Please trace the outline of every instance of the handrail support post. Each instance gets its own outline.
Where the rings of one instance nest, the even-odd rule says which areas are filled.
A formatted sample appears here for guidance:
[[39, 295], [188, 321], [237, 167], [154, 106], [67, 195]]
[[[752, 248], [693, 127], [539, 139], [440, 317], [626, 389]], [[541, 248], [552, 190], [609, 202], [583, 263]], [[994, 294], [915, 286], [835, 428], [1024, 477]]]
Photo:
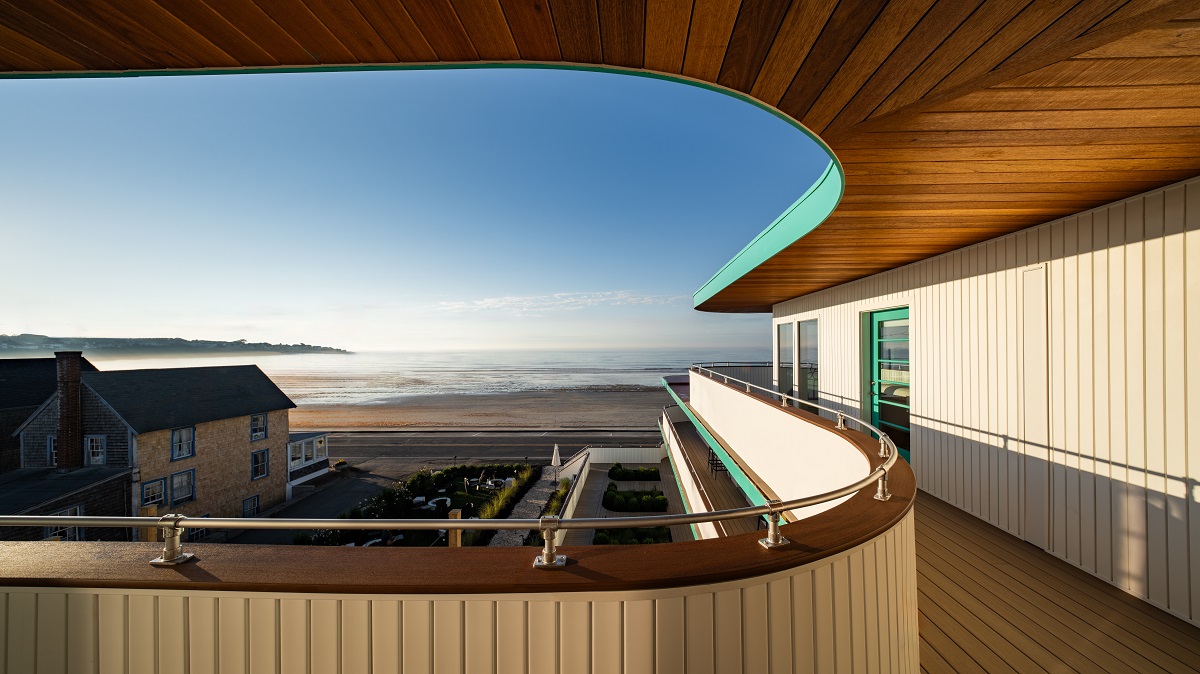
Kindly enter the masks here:
[[767, 549], [788, 545], [792, 542], [781, 535], [780, 524], [781, 513], [775, 509], [782, 501], [777, 500], [770, 500], [767, 504], [771, 509], [768, 515], [768, 530], [767, 537], [759, 540], [760, 545]]
[[544, 539], [544, 547], [541, 555], [535, 558], [533, 565], [535, 569], [556, 569], [565, 567], [567, 560], [566, 556], [557, 553], [554, 539], [559, 527], [560, 518], [556, 516], [546, 516], [539, 519], [539, 528]]
[[881, 501], [886, 501], [890, 500], [891, 495], [888, 489], [887, 482], [888, 478], [887, 471], [884, 470], [878, 481], [877, 492], [874, 498]]
[[886, 433], [881, 433], [879, 437], [879, 443], [880, 447], [879, 454], [879, 458], [887, 458], [890, 454], [889, 445], [890, 439]]
[[845, 420], [845, 416], [844, 412], [839, 411], [837, 414], [837, 424], [836, 426], [837, 430], [846, 430]]
[[159, 523], [160, 529], [164, 543], [164, 547], [160, 556], [150, 561], [152, 566], [173, 566], [187, 562], [194, 558], [194, 554], [183, 551], [182, 536], [184, 528], [182, 524], [187, 519], [185, 515], [179, 514], [167, 514], [160, 518]]

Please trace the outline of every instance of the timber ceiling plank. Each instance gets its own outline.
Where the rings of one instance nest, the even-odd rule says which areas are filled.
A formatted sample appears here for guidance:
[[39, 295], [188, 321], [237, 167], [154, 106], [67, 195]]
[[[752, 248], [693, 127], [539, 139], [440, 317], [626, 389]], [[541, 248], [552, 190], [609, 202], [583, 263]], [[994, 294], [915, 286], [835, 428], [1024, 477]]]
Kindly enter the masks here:
[[1154, 108], [1130, 110], [1067, 110], [975, 112], [929, 112], [901, 118], [888, 125], [887, 130], [898, 131], [911, 130], [934, 131], [969, 130], [1015, 130], [1019, 129], [1040, 130], [1063, 129], [1131, 129], [1141, 127], [1193, 127], [1200, 124], [1200, 108], [1184, 107], [1180, 108]]
[[394, 63], [399, 59], [375, 29], [363, 16], [351, 0], [303, 0], [314, 17], [324, 25], [335, 39], [353, 54], [354, 58], [360, 63]]
[[453, 4], [456, 13], [481, 59], [488, 60], [519, 60], [521, 57], [504, 12], [498, 0], [456, 0]]
[[1152, 57], [1147, 58], [1097, 59], [1071, 59], [1047, 66], [1038, 70], [996, 85], [1000, 87], [1077, 87], [1100, 86], [1155, 85], [1192, 85], [1200, 83], [1200, 57]]
[[637, 0], [598, 0], [602, 52], [605, 64], [631, 68], [641, 68], [643, 63], [646, 34], [645, 4]]
[[644, 67], [648, 69], [668, 73], [680, 74], [682, 71], [691, 19], [693, 6], [692, 0], [660, 0], [645, 4], [645, 63]]
[[[45, 46], [40, 42], [0, 23], [0, 45], [6, 45], [6, 51], [10, 56], [7, 60], [15, 68], [32, 71], [43, 70], [87, 70], [89, 65], [70, 58]], [[91, 64], [98, 63], [101, 57], [93, 54]], [[0, 16], [6, 8], [0, 7]], [[79, 49], [84, 50], [82, 46], [76, 45]]]
[[551, 0], [551, 11], [560, 51], [564, 61], [576, 63], [602, 63], [603, 59], [600, 34], [600, 23], [596, 0]]
[[1004, 63], [1014, 62], [1030, 56], [1038, 55], [1059, 45], [1070, 42], [1081, 36], [1106, 17], [1110, 16], [1119, 9], [1132, 3], [1127, 0], [1083, 0], [1051, 25], [1029, 40], [1007, 58]]
[[965, 84], [989, 73], [1004, 62], [1018, 50], [1045, 30], [1061, 17], [1071, 11], [1076, 3], [1072, 1], [1052, 0], [1035, 0], [983, 44], [930, 91], [926, 96], [932, 96]]
[[753, 96], [771, 105], [777, 105], [788, 89], [837, 5], [837, 0], [793, 0], [751, 90]]
[[[65, 7], [88, 22], [125, 42], [136, 45], [156, 63], [168, 68], [200, 68], [208, 59], [220, 67], [236, 65], [235, 61], [190, 30], [180, 24], [177, 19], [152, 3], [143, 3], [133, 0], [134, 13], [145, 25], [125, 14], [114, 4], [102, 2], [70, 3]], [[139, 5], [143, 11], [135, 11]], [[61, 5], [63, 0], [55, 0]]]
[[432, 62], [438, 60], [437, 55], [402, 4], [388, 0], [356, 0], [356, 6], [363, 16], [374, 28], [400, 62], [409, 63]]
[[842, 0], [829, 19], [797, 75], [793, 80], [779, 103], [779, 108], [799, 120], [803, 120], [813, 104], [870, 27], [888, 0]]
[[935, 106], [930, 112], [1064, 110], [1137, 109], [1171, 107], [1200, 107], [1200, 89], [1194, 86], [1180, 85], [1129, 85], [1125, 86], [1055, 88], [990, 88], [960, 97]]
[[741, 4], [741, 0], [695, 0], [693, 10], [683, 68], [683, 75], [707, 81], [716, 81], [721, 69]]
[[278, 60], [235, 27], [226, 19], [202, 2], [168, 2], [164, 0], [155, 0], [161, 9], [173, 15], [180, 22], [195, 31], [230, 57], [236, 65], [261, 66], [272, 66], [281, 64]]
[[749, 93], [760, 71], [789, 7], [788, 0], [780, 0], [776, 2], [752, 2], [744, 4], [737, 18], [717, 81], [722, 85], [742, 92]]
[[562, 57], [550, 7], [547, 0], [501, 0], [505, 15], [522, 58], [531, 61], [561, 61]]
[[1133, 18], [1142, 13], [1156, 9], [1163, 6], [1172, 4], [1175, 0], [1139, 0], [1129, 3], [1117, 10], [1097, 24], [1087, 30], [1085, 34], [1089, 34], [1109, 27], [1116, 23]]
[[[134, 68], [150, 69], [156, 66], [154, 60], [119, 37], [94, 26], [83, 18], [52, 2], [22, 3], [20, 8], [7, 1], [0, 1], [0, 22], [11, 30], [27, 37], [49, 52], [57, 53], [86, 66], [100, 70], [118, 70]], [[20, 47], [15, 43], [9, 43], [10, 48]]]
[[934, 4], [934, 0], [893, 0], [887, 4], [823, 90], [806, 114], [803, 121], [813, 131], [820, 134], [875, 72], [887, 61], [898, 46]]
[[308, 51], [291, 35], [278, 24], [256, 4], [242, 0], [203, 0], [206, 5], [231, 25], [244, 34], [259, 48], [266, 52], [281, 65], [314, 65], [319, 63], [317, 57]]
[[1142, 31], [1125, 38], [1078, 55], [1076, 58], [1098, 58], [1129, 57], [1133, 58], [1183, 56], [1200, 56], [1200, 21], [1173, 21], [1162, 27]]
[[826, 128], [826, 133], [833, 136], [864, 120], [947, 39], [967, 20], [983, 0], [939, 0], [890, 56], [858, 90], [837, 116]]
[[1028, 0], [1007, 3], [985, 2], [912, 73], [870, 116], [874, 118], [907, 106], [923, 98], [926, 94], [964, 61], [987, 40], [1025, 8]]
[[478, 54], [452, 6], [448, 0], [405, 0], [405, 8], [440, 61], [454, 62], [473, 61], [480, 59]]
[[274, 22], [282, 28], [321, 64], [349, 64], [361, 62], [300, 0], [273, 0], [269, 2], [256, 3]]

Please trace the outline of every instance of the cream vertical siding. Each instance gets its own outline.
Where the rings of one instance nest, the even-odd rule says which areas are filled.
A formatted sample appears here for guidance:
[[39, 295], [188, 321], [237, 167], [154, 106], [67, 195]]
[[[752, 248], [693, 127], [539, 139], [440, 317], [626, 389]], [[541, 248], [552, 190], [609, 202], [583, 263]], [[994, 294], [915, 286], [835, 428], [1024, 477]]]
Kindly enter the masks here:
[[873, 540], [838, 555], [788, 572], [714, 585], [631, 592], [488, 595], [384, 596], [43, 588], [0, 588], [0, 673], [17, 674], [131, 672], [245, 673], [308, 672], [504, 673], [513, 672], [579, 674], [717, 672], [721, 674], [777, 674], [798, 672], [918, 672], [914, 520], [911, 514]]
[[819, 318], [821, 398], [854, 414], [863, 414], [862, 322], [865, 312], [909, 305], [912, 335], [912, 461], [923, 489], [1193, 623], [1200, 624], [1200, 179], [1195, 179], [891, 271], [775, 305], [775, 321]]

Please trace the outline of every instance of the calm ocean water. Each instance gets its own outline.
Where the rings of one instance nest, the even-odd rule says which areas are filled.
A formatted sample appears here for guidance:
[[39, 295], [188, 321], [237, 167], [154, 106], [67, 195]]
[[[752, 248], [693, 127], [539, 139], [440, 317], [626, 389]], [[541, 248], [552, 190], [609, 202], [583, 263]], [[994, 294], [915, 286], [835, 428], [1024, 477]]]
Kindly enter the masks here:
[[102, 370], [256, 364], [298, 404], [322, 405], [327, 404], [352, 405], [385, 403], [411, 396], [445, 394], [476, 394], [598, 388], [657, 387], [662, 375], [683, 373], [692, 362], [710, 361], [766, 360], [769, 353], [764, 349], [724, 349], [710, 352], [702, 350], [672, 351], [637, 350], [615, 351], [503, 351], [324, 354], [125, 358], [87, 357]]

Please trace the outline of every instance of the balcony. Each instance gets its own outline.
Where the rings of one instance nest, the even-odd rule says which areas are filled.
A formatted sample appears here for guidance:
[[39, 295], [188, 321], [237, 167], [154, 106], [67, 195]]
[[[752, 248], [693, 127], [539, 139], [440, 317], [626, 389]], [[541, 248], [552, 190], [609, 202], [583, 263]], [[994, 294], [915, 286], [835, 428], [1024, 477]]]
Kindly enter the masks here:
[[[735, 511], [709, 512], [726, 504], [715, 500], [697, 513], [634, 520], [596, 519], [422, 521], [426, 525], [477, 528], [542, 528], [548, 541], [561, 540], [563, 531], [645, 523], [719, 526], [723, 535], [667, 544], [631, 546], [572, 546], [535, 548], [344, 548], [202, 544], [186, 546], [195, 558], [174, 566], [152, 566], [149, 559], [163, 550], [150, 543], [0, 543], [0, 659], [10, 671], [242, 671], [637, 672], [826, 670], [829, 663], [871, 659], [881, 671], [916, 671], [918, 646], [913, 521], [914, 477], [905, 464], [879, 458], [877, 442], [855, 431], [836, 431], [842, 450], [858, 454], [862, 471], [838, 486], [838, 505], [822, 509], [803, 500], [779, 504], [774, 499], [794, 493], [779, 482]], [[177, 535], [189, 526], [297, 527], [287, 520], [207, 520], [175, 523]], [[610, 448], [628, 460], [646, 461], [647, 448]], [[887, 500], [879, 500], [881, 467], [890, 469]], [[156, 523], [113, 518], [125, 526]], [[402, 528], [370, 520], [364, 526]]]

